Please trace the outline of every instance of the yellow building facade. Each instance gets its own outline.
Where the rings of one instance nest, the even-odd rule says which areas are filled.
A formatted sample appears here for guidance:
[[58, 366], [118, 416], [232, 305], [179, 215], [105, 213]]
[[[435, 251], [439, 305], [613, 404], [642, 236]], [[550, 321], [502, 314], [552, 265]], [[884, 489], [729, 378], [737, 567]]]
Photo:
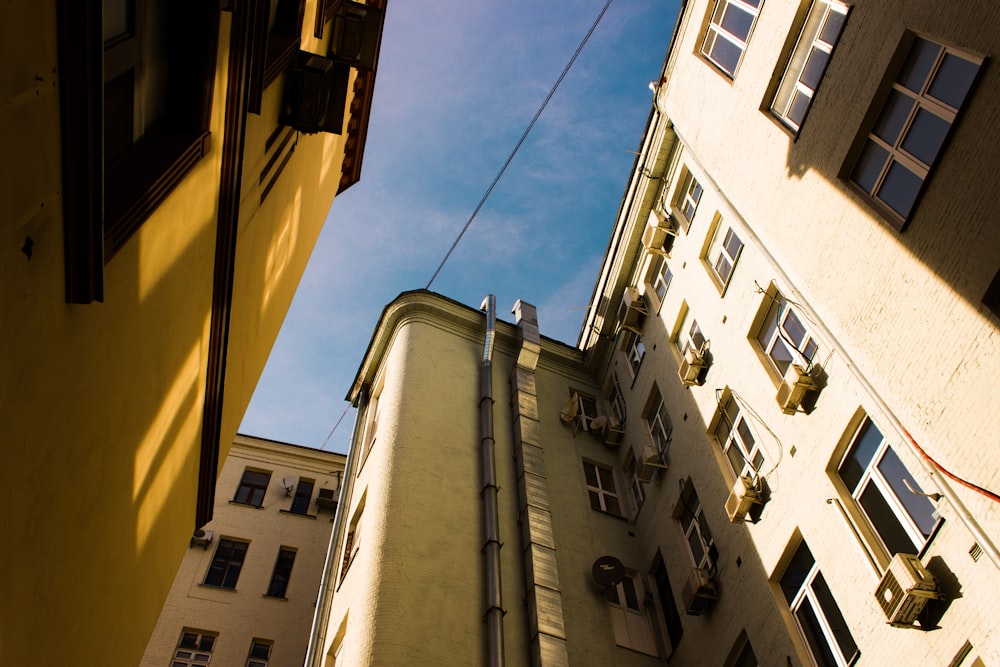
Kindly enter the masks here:
[[19, 474], [1, 493], [9, 543], [0, 563], [12, 576], [4, 597], [0, 662], [7, 664], [137, 663], [193, 531], [210, 520], [219, 462], [224, 459], [335, 194], [358, 180], [373, 89], [383, 5], [310, 0], [269, 3], [88, 2], [14, 2], [4, 7], [1, 130], [5, 142], [0, 203], [6, 215], [2, 297], [7, 314], [0, 340], [6, 353], [0, 376], [0, 399], [8, 464]]
[[[1000, 648], [993, 621], [1000, 584], [1000, 476], [992, 415], [999, 407], [1000, 230], [995, 217], [997, 75], [991, 68], [1000, 16], [989, 2], [955, 12], [930, 3], [699, 0], [684, 3], [654, 95], [654, 104], [575, 350], [537, 335], [539, 324], [527, 304], [515, 304], [515, 324], [496, 323], [489, 395], [480, 383], [491, 317], [427, 292], [404, 293], [383, 312], [349, 398], [360, 408], [309, 664], [589, 664], [774, 665], [997, 664]], [[495, 474], [482, 452], [493, 447]]]
[[219, 475], [213, 520], [192, 538], [140, 664], [145, 667], [179, 664], [239, 665], [251, 660], [255, 666], [302, 664], [343, 474], [344, 455], [238, 434]]

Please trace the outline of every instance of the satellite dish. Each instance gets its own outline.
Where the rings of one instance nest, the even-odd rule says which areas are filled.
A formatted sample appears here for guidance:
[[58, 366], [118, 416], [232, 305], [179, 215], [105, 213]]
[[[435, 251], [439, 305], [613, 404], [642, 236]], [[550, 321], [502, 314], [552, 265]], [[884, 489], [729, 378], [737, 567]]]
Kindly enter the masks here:
[[625, 567], [618, 559], [612, 556], [602, 556], [594, 561], [592, 568], [592, 576], [597, 583], [604, 587], [614, 586], [622, 581], [626, 575]]

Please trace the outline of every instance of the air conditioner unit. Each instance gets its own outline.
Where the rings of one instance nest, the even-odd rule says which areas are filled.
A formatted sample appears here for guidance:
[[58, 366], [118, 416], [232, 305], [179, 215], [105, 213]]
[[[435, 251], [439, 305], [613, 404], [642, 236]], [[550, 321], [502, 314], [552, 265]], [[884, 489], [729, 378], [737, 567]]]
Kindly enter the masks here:
[[336, 490], [323, 488], [318, 491], [317, 497], [315, 503], [321, 509], [335, 511], [337, 504], [337, 499]]
[[208, 546], [213, 540], [214, 536], [214, 532], [210, 530], [198, 529], [194, 533], [190, 540], [189, 547], [202, 546], [206, 550]]
[[677, 232], [670, 218], [658, 208], [654, 208], [650, 213], [647, 224], [642, 237], [642, 242], [647, 251], [668, 256]]
[[759, 492], [754, 484], [752, 477], [748, 475], [738, 476], [734, 485], [733, 490], [726, 502], [726, 511], [731, 522], [738, 523], [746, 520], [746, 516], [753, 506], [761, 504], [761, 500]]
[[810, 375], [806, 368], [798, 364], [790, 364], [783, 381], [778, 390], [776, 399], [784, 414], [792, 415], [797, 411], [808, 392], [816, 390], [818, 386], [816, 382]]
[[641, 326], [644, 318], [648, 311], [644, 298], [634, 286], [629, 285], [624, 288], [621, 303], [618, 312], [618, 320], [622, 328], [627, 329], [636, 333], [641, 333]]
[[601, 433], [604, 443], [609, 446], [618, 446], [621, 442], [624, 436], [624, 426], [620, 423], [618, 419], [614, 417], [610, 417], [604, 426]]
[[687, 614], [696, 616], [708, 611], [718, 599], [718, 591], [707, 568], [694, 568], [683, 588], [682, 598]]
[[944, 599], [938, 591], [934, 577], [921, 563], [918, 556], [900, 553], [893, 557], [875, 592], [875, 596], [888, 620], [888, 624], [898, 627], [911, 627], [923, 609], [928, 599]]
[[693, 386], [703, 384], [700, 379], [701, 373], [706, 365], [705, 359], [701, 351], [694, 348], [689, 347], [685, 350], [684, 357], [679, 365], [678, 376], [684, 386]]
[[307, 134], [322, 132], [342, 134], [351, 66], [309, 52], [299, 51], [295, 61], [286, 71], [286, 81], [279, 122]]
[[654, 480], [656, 473], [659, 469], [668, 469], [667, 464], [663, 462], [663, 453], [659, 450], [654, 442], [650, 439], [636, 458], [635, 476], [638, 481], [644, 483], [650, 483]]

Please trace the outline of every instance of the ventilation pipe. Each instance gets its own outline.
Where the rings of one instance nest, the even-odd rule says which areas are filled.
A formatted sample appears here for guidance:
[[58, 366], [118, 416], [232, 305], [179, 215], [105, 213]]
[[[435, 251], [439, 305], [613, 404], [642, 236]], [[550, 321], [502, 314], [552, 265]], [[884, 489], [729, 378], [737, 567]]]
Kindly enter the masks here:
[[481, 492], [485, 538], [484, 546], [486, 606], [485, 618], [487, 626], [487, 654], [489, 667], [501, 667], [505, 664], [503, 634], [503, 613], [501, 593], [500, 550], [498, 495], [498, 488], [496, 476], [492, 384], [492, 358], [495, 339], [496, 313], [495, 306], [496, 300], [494, 295], [490, 294], [485, 297], [480, 308], [486, 315], [485, 341], [480, 374], [480, 444], [483, 486]]

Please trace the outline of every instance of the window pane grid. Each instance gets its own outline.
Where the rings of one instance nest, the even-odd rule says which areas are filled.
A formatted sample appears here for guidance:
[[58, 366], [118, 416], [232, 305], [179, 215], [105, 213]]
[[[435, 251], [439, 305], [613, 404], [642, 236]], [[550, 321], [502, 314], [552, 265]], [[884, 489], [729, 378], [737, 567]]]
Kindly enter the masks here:
[[980, 64], [944, 46], [916, 37], [911, 44], [905, 61], [882, 105], [876, 126], [868, 135], [851, 174], [851, 180], [865, 192], [893, 212], [901, 220], [907, 219], [960, 107], [967, 95]]
[[588, 462], [584, 462], [585, 476], [592, 509], [621, 516], [620, 506], [613, 478], [613, 472], [609, 469]]
[[735, 474], [739, 476], [749, 475], [756, 478], [764, 462], [765, 458], [756, 441], [747, 423], [741, 414], [737, 403], [734, 399], [730, 398], [724, 409], [720, 411], [720, 422], [716, 429], [716, 436], [726, 455]]
[[711, 19], [702, 49], [703, 54], [732, 78], [745, 49], [757, 17], [759, 3], [752, 3], [741, 0], [719, 0]]

